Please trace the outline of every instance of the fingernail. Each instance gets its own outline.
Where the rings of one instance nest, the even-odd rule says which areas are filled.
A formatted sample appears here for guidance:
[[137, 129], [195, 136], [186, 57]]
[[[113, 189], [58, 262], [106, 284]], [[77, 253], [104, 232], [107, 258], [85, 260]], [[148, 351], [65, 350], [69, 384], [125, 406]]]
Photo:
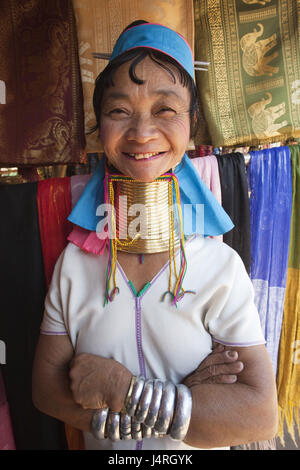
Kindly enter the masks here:
[[228, 357], [232, 358], [237, 356], [237, 352], [235, 351], [227, 351], [226, 353]]

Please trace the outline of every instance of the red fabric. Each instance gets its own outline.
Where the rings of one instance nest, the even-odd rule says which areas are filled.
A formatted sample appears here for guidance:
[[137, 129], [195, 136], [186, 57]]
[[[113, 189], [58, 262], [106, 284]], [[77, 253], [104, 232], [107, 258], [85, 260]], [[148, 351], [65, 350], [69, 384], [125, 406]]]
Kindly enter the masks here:
[[10, 415], [8, 401], [7, 403], [4, 384], [2, 377], [1, 370], [0, 371], [0, 450], [15, 450], [15, 445]]
[[[44, 264], [44, 268], [47, 286], [49, 286], [57, 259], [67, 244], [67, 239], [72, 230], [73, 226], [67, 219], [72, 209], [72, 197], [71, 193], [70, 176], [63, 178], [52, 178], [38, 182], [37, 202], [39, 217], [40, 234]], [[65, 424], [66, 436], [69, 450], [84, 450], [84, 441], [82, 432]]]
[[59, 256], [67, 244], [67, 240], [68, 236], [72, 230], [72, 225], [67, 219], [71, 211], [71, 201], [70, 176], [63, 178], [51, 178], [38, 182], [37, 200], [41, 241], [42, 249], [43, 253], [44, 267], [47, 286], [49, 286], [52, 276], [55, 264]]
[[208, 145], [200, 145], [195, 147], [195, 150], [189, 150], [187, 153], [190, 158], [197, 158], [206, 156], [211, 155], [213, 155], [213, 147]]

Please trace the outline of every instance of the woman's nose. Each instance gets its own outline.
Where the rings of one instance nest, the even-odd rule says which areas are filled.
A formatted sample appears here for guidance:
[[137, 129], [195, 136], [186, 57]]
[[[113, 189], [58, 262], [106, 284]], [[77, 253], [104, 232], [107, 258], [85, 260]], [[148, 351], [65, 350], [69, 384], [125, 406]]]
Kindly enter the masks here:
[[140, 114], [135, 116], [131, 121], [128, 129], [126, 135], [127, 141], [135, 141], [141, 143], [145, 143], [151, 140], [154, 140], [158, 138], [159, 132], [153, 121], [153, 117], [145, 114]]

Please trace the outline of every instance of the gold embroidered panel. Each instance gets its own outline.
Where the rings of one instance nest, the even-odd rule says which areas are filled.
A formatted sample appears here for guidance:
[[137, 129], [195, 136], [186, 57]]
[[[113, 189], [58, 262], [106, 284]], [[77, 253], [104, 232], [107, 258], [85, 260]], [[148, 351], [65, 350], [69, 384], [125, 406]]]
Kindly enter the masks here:
[[50, 165], [56, 163], [78, 163], [82, 152], [85, 146], [81, 81], [77, 45], [76, 27], [71, 0], [0, 0], [0, 165], [5, 166]]
[[196, 144], [211, 144], [216, 146], [254, 145], [285, 140], [289, 137], [300, 137], [300, 0], [194, 0], [195, 26], [195, 59], [210, 61], [209, 72], [196, 72], [196, 78], [202, 106], [210, 137], [200, 132], [196, 140]]
[[[135, 20], [142, 20], [159, 23], [172, 28], [183, 35], [193, 47], [194, 42], [193, 0], [108, 0], [73, 0], [73, 4], [77, 23], [80, 63], [84, 97], [85, 127], [86, 131], [90, 130], [96, 123], [95, 121], [92, 100], [95, 78], [107, 66], [107, 61], [93, 58], [91, 52], [111, 53], [116, 40], [125, 27]], [[102, 151], [97, 132], [86, 136], [87, 142], [87, 152], [97, 152]]]

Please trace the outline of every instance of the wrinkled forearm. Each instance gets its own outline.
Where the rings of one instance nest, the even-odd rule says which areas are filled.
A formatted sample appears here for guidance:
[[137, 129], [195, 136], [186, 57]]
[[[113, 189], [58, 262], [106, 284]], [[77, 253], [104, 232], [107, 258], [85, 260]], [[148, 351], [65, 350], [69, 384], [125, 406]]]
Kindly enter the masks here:
[[232, 446], [255, 441], [271, 439], [275, 436], [277, 427], [277, 410], [276, 397], [273, 392], [268, 395], [260, 392], [249, 386], [241, 383], [233, 384], [204, 384], [191, 387], [193, 402], [192, 416], [188, 432], [184, 443], [195, 447], [206, 448]]
[[55, 377], [50, 375], [37, 378], [33, 377], [33, 402], [37, 409], [44, 413], [64, 422], [69, 425], [83, 431], [90, 431], [90, 423], [93, 411], [93, 410], [84, 409], [74, 401], [70, 388], [68, 375], [68, 371], [62, 371], [56, 372]]

